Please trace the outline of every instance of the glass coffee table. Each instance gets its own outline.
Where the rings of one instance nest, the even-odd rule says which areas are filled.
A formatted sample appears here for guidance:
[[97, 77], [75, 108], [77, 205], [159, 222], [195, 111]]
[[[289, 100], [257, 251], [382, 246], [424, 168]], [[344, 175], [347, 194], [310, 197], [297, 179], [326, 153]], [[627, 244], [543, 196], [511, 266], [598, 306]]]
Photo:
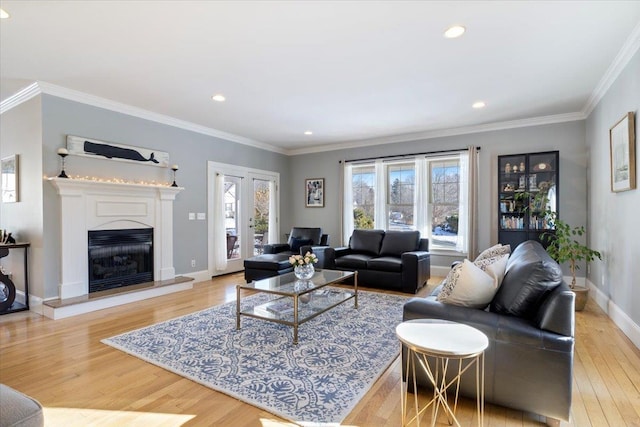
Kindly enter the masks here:
[[[237, 296], [236, 313], [236, 329], [240, 329], [241, 324], [240, 317], [247, 316], [288, 325], [294, 327], [293, 344], [298, 344], [298, 327], [307, 321], [350, 299], [354, 299], [354, 308], [358, 308], [357, 272], [338, 271], [323, 269], [318, 269], [310, 280], [299, 280], [291, 273], [259, 280], [243, 285], [236, 285]], [[241, 309], [241, 290], [248, 290], [273, 295], [274, 298], [265, 303]], [[326, 288], [328, 285], [340, 283], [353, 276], [354, 284], [353, 289]]]

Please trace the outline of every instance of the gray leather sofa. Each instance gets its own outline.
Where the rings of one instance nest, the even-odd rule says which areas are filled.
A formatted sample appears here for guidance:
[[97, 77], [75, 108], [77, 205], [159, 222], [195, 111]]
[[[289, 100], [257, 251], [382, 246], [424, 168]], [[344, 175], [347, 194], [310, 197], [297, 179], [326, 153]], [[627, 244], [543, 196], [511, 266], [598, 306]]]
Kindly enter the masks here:
[[[519, 245], [510, 256], [501, 287], [488, 308], [484, 310], [444, 304], [436, 300], [439, 287], [427, 298], [413, 298], [404, 305], [403, 319], [443, 319], [467, 324], [484, 332], [489, 339], [489, 346], [485, 353], [485, 401], [496, 404], [545, 416], [549, 425], [558, 425], [560, 420], [569, 420], [572, 395], [575, 314], [574, 309], [575, 295], [563, 281], [561, 269], [538, 242], [528, 241]], [[471, 375], [465, 375], [461, 384], [461, 394], [475, 398], [475, 384]], [[427, 377], [419, 370], [419, 385], [429, 385]], [[406, 352], [403, 348], [403, 360], [406, 360]]]
[[[329, 235], [322, 233], [322, 229], [318, 227], [293, 227], [290, 232], [288, 242], [286, 243], [266, 244], [263, 248], [263, 254], [244, 260], [245, 275], [245, 279], [247, 283], [252, 281], [284, 274], [292, 272], [293, 268], [289, 262], [289, 257], [293, 254], [304, 254], [309, 251], [314, 251], [314, 248], [326, 247], [329, 243]], [[320, 260], [316, 267], [324, 269], [323, 260]]]
[[419, 231], [399, 231], [367, 230], [355, 229], [351, 235], [348, 247], [319, 249], [313, 248], [325, 268], [338, 270], [358, 272], [358, 283], [367, 286], [396, 290], [408, 293], [414, 293], [426, 284], [430, 276], [430, 255], [428, 251], [428, 239], [421, 239]]

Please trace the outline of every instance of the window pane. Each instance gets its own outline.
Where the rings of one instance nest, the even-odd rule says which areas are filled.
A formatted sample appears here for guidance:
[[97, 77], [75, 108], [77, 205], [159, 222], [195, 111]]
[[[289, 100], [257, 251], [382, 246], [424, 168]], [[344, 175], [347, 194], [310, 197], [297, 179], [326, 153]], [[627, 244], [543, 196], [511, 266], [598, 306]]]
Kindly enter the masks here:
[[414, 228], [414, 209], [415, 167], [413, 162], [407, 163], [389, 164], [387, 167], [387, 182], [388, 192], [387, 196], [388, 218], [387, 229], [392, 230], [409, 230]]
[[435, 248], [450, 248], [455, 247], [457, 239], [458, 229], [459, 207], [459, 159], [444, 159], [430, 161], [431, 189], [432, 193], [430, 198], [431, 202], [431, 242]]
[[360, 167], [354, 167], [352, 172], [353, 192], [353, 201], [354, 227], [357, 229], [372, 229], [374, 224], [375, 190], [375, 170], [373, 166], [364, 166]]

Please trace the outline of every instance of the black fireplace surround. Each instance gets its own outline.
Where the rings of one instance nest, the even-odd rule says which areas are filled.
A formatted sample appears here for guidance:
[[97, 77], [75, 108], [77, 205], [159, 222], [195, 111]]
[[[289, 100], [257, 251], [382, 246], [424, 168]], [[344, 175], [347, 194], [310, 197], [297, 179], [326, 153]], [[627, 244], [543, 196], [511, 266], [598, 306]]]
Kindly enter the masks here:
[[141, 229], [129, 229], [88, 231], [88, 251], [89, 293], [153, 281], [153, 228], [145, 228]]

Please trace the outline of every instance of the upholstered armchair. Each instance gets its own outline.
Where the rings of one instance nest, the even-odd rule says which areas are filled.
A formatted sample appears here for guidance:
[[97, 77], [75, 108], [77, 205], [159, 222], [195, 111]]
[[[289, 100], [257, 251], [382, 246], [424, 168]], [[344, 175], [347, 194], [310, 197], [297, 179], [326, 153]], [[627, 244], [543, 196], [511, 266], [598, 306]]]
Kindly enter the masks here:
[[288, 255], [294, 254], [303, 254], [308, 251], [312, 251], [312, 246], [328, 246], [329, 242], [329, 235], [323, 234], [321, 228], [301, 227], [292, 227], [287, 243], [268, 244], [264, 246], [264, 254], [275, 254], [288, 252]]
[[329, 236], [322, 233], [322, 228], [296, 227], [291, 229], [287, 243], [266, 244], [263, 248], [263, 254], [244, 260], [245, 278], [248, 284], [251, 281], [285, 274], [293, 271], [293, 268], [289, 262], [289, 257], [293, 254], [304, 254], [309, 251], [316, 253], [317, 248], [319, 261], [315, 266], [319, 268], [326, 268], [324, 261], [323, 252], [319, 249], [326, 248], [329, 243]]

